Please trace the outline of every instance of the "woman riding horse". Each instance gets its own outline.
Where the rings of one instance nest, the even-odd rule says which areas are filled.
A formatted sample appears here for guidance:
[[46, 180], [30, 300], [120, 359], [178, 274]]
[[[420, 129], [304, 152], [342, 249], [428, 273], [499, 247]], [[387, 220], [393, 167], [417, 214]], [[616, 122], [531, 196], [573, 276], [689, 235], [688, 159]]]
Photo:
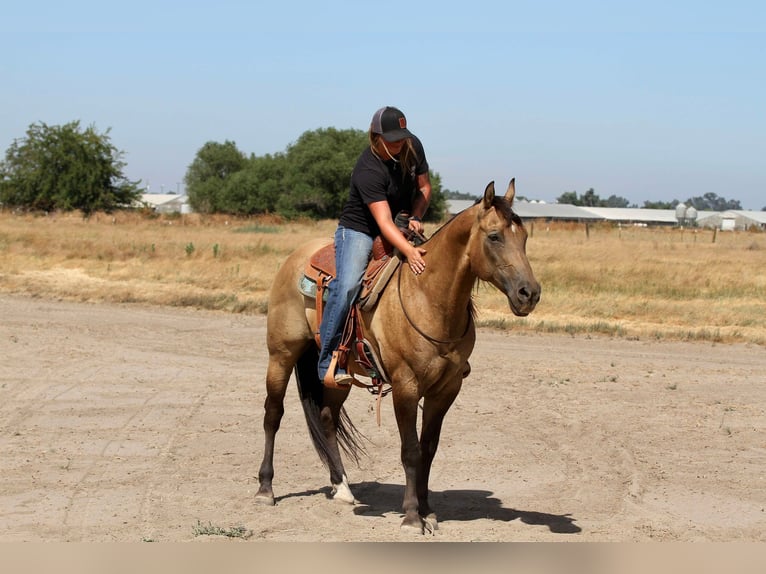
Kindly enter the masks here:
[[359, 292], [362, 280], [372, 249], [374, 237], [381, 235], [404, 255], [413, 273], [418, 274], [425, 270], [424, 249], [410, 244], [394, 222], [393, 214], [405, 212], [410, 214], [408, 228], [420, 234], [423, 230], [421, 219], [426, 212], [431, 194], [428, 165], [422, 143], [408, 130], [405, 115], [396, 107], [383, 107], [374, 113], [369, 131], [370, 144], [360, 155], [351, 176], [349, 196], [342, 211], [335, 234], [336, 277], [328, 284], [328, 298], [324, 308], [320, 331], [321, 347], [318, 362], [318, 380], [341, 385], [350, 385], [353, 376], [337, 366], [332, 356], [338, 347], [346, 317]]

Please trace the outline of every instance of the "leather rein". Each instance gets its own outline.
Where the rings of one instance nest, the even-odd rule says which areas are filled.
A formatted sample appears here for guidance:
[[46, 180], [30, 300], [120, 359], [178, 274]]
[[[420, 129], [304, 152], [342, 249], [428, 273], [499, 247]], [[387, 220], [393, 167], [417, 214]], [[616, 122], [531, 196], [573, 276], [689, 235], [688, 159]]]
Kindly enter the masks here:
[[464, 332], [461, 336], [456, 338], [443, 340], [430, 336], [417, 326], [405, 308], [402, 296], [401, 281], [403, 270], [407, 265], [401, 264], [398, 269], [397, 288], [400, 305], [406, 319], [416, 332], [432, 343], [437, 344], [453, 344], [462, 340], [467, 334], [472, 323], [470, 315]]

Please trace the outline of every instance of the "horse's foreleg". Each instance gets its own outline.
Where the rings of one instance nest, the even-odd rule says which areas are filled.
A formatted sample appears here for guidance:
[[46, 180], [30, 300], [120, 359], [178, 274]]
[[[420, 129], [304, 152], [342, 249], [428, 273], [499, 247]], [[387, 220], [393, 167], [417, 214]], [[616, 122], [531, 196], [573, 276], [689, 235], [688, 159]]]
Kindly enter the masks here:
[[270, 359], [267, 374], [267, 396], [265, 400], [263, 426], [265, 437], [264, 455], [259, 472], [259, 489], [255, 497], [256, 504], [275, 505], [272, 483], [274, 472], [273, 463], [275, 436], [279, 429], [284, 410], [284, 398], [290, 373], [290, 369], [283, 366], [274, 359]]
[[429, 502], [429, 482], [432, 463], [438, 447], [444, 417], [453, 403], [461, 387], [461, 380], [457, 379], [456, 384], [450, 385], [447, 390], [434, 397], [425, 398], [423, 410], [423, 418], [420, 443], [421, 457], [421, 466], [419, 470], [416, 488], [420, 515], [431, 529], [438, 529], [438, 524], [436, 515], [431, 508]]
[[418, 474], [422, 467], [420, 446], [417, 435], [417, 422], [418, 396], [398, 396], [395, 390], [394, 395], [394, 408], [401, 440], [401, 459], [405, 474], [405, 490], [402, 508], [404, 513], [404, 518], [401, 525], [401, 529], [412, 529], [423, 534], [423, 522], [420, 517], [418, 506], [418, 499], [416, 487], [418, 480]]

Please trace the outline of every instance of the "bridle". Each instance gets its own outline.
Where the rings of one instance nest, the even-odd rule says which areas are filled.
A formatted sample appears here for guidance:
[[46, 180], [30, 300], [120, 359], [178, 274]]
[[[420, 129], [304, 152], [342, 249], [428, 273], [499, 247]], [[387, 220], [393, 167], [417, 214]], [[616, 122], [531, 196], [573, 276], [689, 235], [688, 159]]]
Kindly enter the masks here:
[[403, 270], [407, 265], [400, 265], [398, 270], [397, 287], [398, 295], [401, 308], [405, 317], [414, 330], [424, 338], [430, 342], [436, 344], [453, 344], [461, 341], [468, 333], [473, 321], [469, 312], [469, 321], [467, 322], [465, 331], [460, 337], [444, 340], [430, 336], [417, 326], [405, 308], [402, 296], [401, 281]]

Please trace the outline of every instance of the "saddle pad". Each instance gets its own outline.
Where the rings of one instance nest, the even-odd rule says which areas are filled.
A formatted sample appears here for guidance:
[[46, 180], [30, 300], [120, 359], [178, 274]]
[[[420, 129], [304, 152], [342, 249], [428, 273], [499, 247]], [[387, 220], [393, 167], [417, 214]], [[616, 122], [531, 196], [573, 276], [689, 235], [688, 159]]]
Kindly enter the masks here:
[[[304, 274], [298, 282], [298, 288], [300, 292], [304, 295], [313, 299], [317, 298], [316, 297], [316, 282], [311, 279]], [[326, 288], [323, 293], [323, 301], [327, 301], [328, 294], [328, 290]]]

